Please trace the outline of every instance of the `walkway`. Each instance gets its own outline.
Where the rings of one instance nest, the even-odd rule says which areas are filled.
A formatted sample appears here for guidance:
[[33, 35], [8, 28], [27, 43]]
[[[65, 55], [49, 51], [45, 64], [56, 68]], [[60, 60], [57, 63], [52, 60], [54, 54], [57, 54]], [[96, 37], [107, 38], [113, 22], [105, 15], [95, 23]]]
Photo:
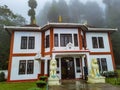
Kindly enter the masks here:
[[76, 80], [63, 80], [61, 85], [59, 86], [49, 86], [49, 90], [120, 90], [120, 86], [118, 87], [113, 86], [109, 84], [89, 84], [82, 80], [77, 81], [79, 80], [75, 81]]

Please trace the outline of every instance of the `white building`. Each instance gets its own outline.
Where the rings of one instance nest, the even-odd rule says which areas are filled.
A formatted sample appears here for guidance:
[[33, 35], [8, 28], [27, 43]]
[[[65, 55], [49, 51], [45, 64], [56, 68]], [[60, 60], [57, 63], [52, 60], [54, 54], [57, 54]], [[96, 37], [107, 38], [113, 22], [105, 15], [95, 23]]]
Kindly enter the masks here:
[[[57, 60], [57, 75], [58, 75], [60, 79], [76, 79], [83, 78], [84, 76], [84, 71], [83, 67], [86, 66], [88, 69], [88, 74], [91, 67], [91, 61], [93, 58], [97, 58], [99, 64], [99, 68], [101, 72], [106, 71], [111, 71], [115, 70], [115, 65], [110, 36], [110, 33], [117, 31], [117, 29], [101, 28], [91, 28], [84, 25], [73, 23], [49, 23], [42, 27], [28, 26], [19, 27], [15, 26], [5, 26], [5, 30], [7, 30], [10, 34], [11, 32], [11, 39], [10, 54], [8, 72], [8, 81], [22, 81], [37, 80], [39, 76], [44, 75], [49, 75], [49, 62], [52, 58]], [[38, 61], [34, 59], [38, 57]]]

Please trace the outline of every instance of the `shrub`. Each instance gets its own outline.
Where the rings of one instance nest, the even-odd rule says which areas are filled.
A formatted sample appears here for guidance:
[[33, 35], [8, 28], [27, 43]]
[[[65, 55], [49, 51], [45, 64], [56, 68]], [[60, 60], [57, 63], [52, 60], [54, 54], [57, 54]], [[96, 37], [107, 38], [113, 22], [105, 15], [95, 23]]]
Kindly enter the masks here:
[[45, 81], [47, 78], [47, 76], [40, 76], [39, 79]]
[[4, 72], [1, 72], [0, 75], [0, 82], [5, 81], [5, 76]]
[[41, 88], [45, 87], [47, 83], [46, 82], [46, 81], [38, 80], [37, 83], [36, 81], [37, 87]]

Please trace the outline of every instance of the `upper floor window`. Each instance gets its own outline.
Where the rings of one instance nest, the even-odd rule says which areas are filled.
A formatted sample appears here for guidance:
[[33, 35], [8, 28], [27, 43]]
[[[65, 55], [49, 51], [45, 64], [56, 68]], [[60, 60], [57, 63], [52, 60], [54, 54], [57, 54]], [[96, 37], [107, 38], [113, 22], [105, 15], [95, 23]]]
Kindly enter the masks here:
[[59, 43], [58, 42], [58, 34], [54, 34], [54, 46], [57, 47], [58, 47]]
[[60, 45], [62, 46], [66, 46], [70, 41], [72, 44], [72, 34], [60, 34]]
[[34, 61], [32, 60], [20, 60], [19, 63], [19, 74], [33, 74], [34, 68]]
[[28, 49], [26, 48], [30, 49], [34, 49], [35, 45], [35, 37], [30, 37], [22, 36], [21, 39], [21, 49]]
[[50, 46], [49, 42], [50, 44], [49, 40], [50, 42], [50, 38], [48, 34], [46, 37], [46, 41], [45, 46], [47, 48]]
[[77, 34], [74, 34], [74, 46], [78, 46], [78, 39]]
[[93, 48], [104, 48], [104, 46], [103, 37], [92, 37], [92, 40]]

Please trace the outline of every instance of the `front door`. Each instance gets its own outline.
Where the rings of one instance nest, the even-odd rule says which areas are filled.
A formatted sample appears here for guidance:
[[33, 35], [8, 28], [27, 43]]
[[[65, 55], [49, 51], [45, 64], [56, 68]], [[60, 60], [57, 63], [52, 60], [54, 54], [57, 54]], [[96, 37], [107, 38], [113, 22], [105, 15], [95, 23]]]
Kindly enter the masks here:
[[61, 69], [62, 73], [61, 71], [62, 77], [62, 79], [74, 79], [75, 77], [74, 64], [74, 59], [71, 57], [63, 57], [65, 58], [61, 58]]

